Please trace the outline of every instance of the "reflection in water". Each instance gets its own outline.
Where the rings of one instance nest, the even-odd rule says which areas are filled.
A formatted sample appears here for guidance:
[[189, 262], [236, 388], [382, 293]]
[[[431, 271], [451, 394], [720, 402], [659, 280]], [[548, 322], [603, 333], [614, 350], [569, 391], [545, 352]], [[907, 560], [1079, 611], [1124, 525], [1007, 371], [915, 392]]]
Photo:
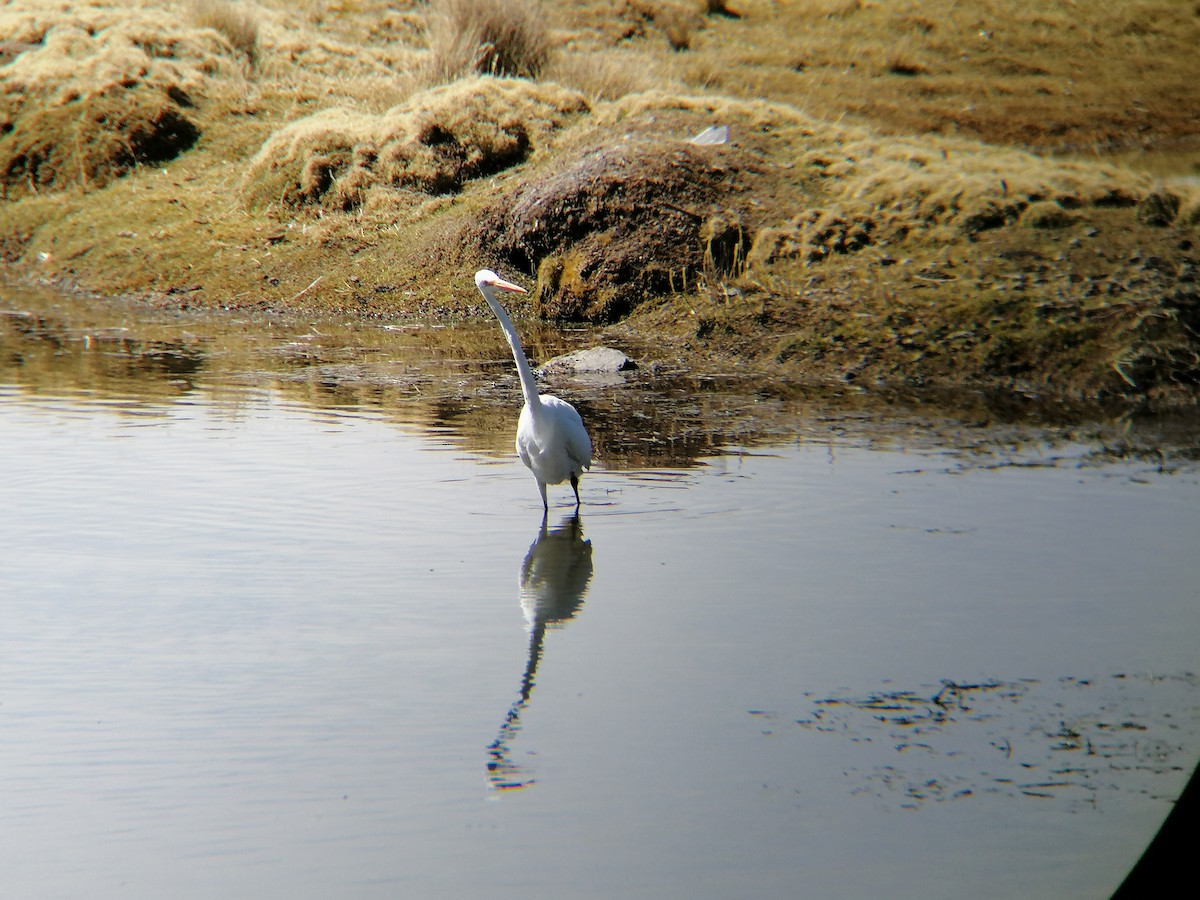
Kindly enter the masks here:
[[206, 356], [198, 342], [168, 337], [150, 338], [136, 335], [124, 326], [99, 327], [74, 332], [52, 316], [0, 308], [0, 384], [17, 386], [28, 394], [80, 395], [99, 400], [118, 401], [143, 411], [164, 408], [192, 391], [205, 366]]
[[[18, 289], [0, 282], [0, 395], [36, 401], [47, 398], [94, 402], [117, 413], [164, 417], [182, 404], [203, 400], [215, 403], [222, 413], [240, 414], [248, 390], [267, 389], [284, 401], [322, 412], [379, 414], [385, 420], [432, 434], [447, 445], [509, 459], [512, 454], [511, 410], [519, 392], [504, 339], [490, 323], [382, 325], [295, 316], [169, 310], [144, 305], [79, 299], [47, 292]], [[763, 393], [738, 376], [722, 381], [648, 371], [608, 387], [557, 385], [583, 413], [606, 470], [689, 465], [729, 443], [745, 444], [767, 436], [792, 435], [802, 399]], [[590, 330], [547, 328], [529, 330], [531, 358], [543, 359], [596, 341]], [[640, 427], [627, 428], [632, 416]]]
[[544, 515], [539, 533], [523, 561], [520, 576], [520, 599], [529, 634], [528, 654], [518, 697], [508, 712], [495, 740], [488, 748], [488, 776], [494, 790], [510, 790], [526, 787], [536, 781], [511, 759], [511, 743], [520, 729], [520, 716], [531, 696], [547, 627], [564, 624], [574, 617], [581, 607], [593, 573], [591, 541], [583, 539], [582, 524], [578, 513], [566, 517], [556, 528], [549, 530]]
[[[322, 412], [367, 412], [401, 426], [417, 428], [449, 446], [511, 459], [511, 408], [518, 391], [504, 339], [489, 322], [446, 327], [418, 321], [401, 326], [252, 312], [233, 314], [176, 310], [19, 289], [0, 280], [0, 398], [37, 402], [46, 398], [92, 402], [119, 414], [155, 418], [203, 398], [224, 414], [240, 415], [248, 397], [265, 388], [284, 401]], [[691, 466], [733, 444], [746, 447], [796, 438], [864, 442], [873, 447], [936, 448], [949, 444], [983, 458], [1011, 459], [1016, 451], [1096, 441], [1101, 459], [1141, 456], [1163, 463], [1163, 469], [1200, 457], [1197, 418], [1184, 410], [1177, 416], [1111, 420], [1104, 411], [1014, 406], [1011, 390], [994, 397], [958, 389], [942, 396], [925, 387], [914, 395], [790, 383], [742, 374], [691, 374], [658, 365], [658, 347], [629, 344], [628, 350], [648, 364], [620, 384], [601, 388], [575, 383], [570, 399], [583, 413], [599, 457], [608, 471]], [[530, 355], [540, 359], [596, 342], [599, 332], [530, 328]]]

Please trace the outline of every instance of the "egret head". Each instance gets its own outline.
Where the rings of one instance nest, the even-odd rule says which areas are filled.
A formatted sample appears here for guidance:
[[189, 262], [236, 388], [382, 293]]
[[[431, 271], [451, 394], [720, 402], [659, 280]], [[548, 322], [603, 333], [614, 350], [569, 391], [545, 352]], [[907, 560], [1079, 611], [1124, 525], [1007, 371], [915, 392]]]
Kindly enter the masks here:
[[482, 269], [475, 273], [475, 282], [478, 289], [483, 290], [485, 286], [498, 290], [519, 293], [528, 293], [525, 289], [502, 278], [493, 271], [489, 269]]

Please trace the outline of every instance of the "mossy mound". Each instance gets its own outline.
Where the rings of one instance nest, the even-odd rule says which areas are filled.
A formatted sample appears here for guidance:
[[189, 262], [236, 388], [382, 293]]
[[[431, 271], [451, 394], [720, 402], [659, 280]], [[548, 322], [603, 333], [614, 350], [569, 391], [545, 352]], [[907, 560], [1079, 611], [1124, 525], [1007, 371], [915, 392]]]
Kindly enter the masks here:
[[428, 195], [458, 193], [467, 181], [491, 175], [525, 161], [546, 136], [589, 107], [581, 95], [564, 88], [514, 79], [473, 78], [416, 94], [407, 102], [379, 116], [338, 108], [328, 109], [285, 126], [268, 139], [252, 162], [243, 184], [244, 194], [251, 208], [277, 204], [283, 207], [319, 206], [347, 211], [361, 207], [380, 190], [413, 190]]
[[[189, 149], [199, 137], [199, 130], [186, 113], [185, 95], [144, 88], [90, 94], [67, 105], [40, 110], [7, 123], [9, 130], [0, 141], [0, 182], [6, 195], [57, 187], [76, 182], [99, 188], [139, 164], [163, 163]], [[75, 141], [62, 141], [63, 134], [77, 137]]]
[[0, 13], [0, 41], [10, 48], [8, 64], [0, 66], [0, 190], [7, 197], [70, 186], [101, 187], [141, 163], [162, 163], [194, 146], [201, 132], [192, 115], [193, 97], [202, 89], [206, 77], [230, 51], [229, 43], [213, 30], [189, 27], [164, 10], [83, 4], [69, 9], [18, 0]]
[[[482, 213], [458, 235], [466, 256], [482, 257], [538, 276], [533, 312], [549, 318], [607, 322], [619, 320], [645, 301], [740, 274], [754, 233], [811, 193], [802, 180], [780, 166], [777, 159], [789, 157], [795, 144], [814, 135], [818, 126], [797, 110], [768, 103], [688, 96], [659, 91], [629, 96], [600, 107], [558, 149], [554, 161], [490, 197]], [[728, 125], [733, 138], [725, 143], [696, 143], [693, 138], [714, 125]]]
[[493, 199], [478, 220], [468, 226], [462, 241], [481, 255], [494, 256], [508, 266], [539, 274], [533, 311], [543, 316], [605, 322], [619, 319], [647, 297], [684, 289], [695, 283], [706, 264], [730, 266], [738, 251], [729, 245], [729, 233], [743, 233], [740, 208], [747, 207], [746, 190], [756, 170], [752, 160], [736, 148], [696, 146], [687, 142], [645, 138], [584, 147], [533, 178], [520, 182]]

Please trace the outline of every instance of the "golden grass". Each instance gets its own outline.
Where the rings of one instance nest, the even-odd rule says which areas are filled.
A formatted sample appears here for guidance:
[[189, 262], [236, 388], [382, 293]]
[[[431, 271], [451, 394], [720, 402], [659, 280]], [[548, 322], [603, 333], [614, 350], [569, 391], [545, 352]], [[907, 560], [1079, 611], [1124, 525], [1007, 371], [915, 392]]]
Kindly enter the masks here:
[[430, 54], [427, 64], [429, 76], [435, 83], [451, 81], [462, 76], [476, 74], [536, 78], [546, 65], [550, 55], [550, 39], [544, 11], [536, 0], [516, 3], [509, 0], [432, 0], [428, 22]]
[[[693, 34], [686, 65], [708, 77], [690, 81], [740, 96], [785, 100], [824, 118], [854, 117], [894, 131], [972, 134], [993, 142], [1071, 150], [1107, 149], [1194, 134], [1195, 103], [1189, 87], [1200, 75], [1200, 63], [1190, 49], [1200, 38], [1200, 21], [1189, 5], [1145, 1], [1123, 7], [1058, 5], [1035, 12], [1012, 2], [952, 4], [805, 2], [773, 4], [748, 0], [737, 7], [744, 15], [736, 21], [710, 18], [706, 27]], [[600, 19], [621, 21], [623, 5], [587, 5], [576, 15], [589, 26], [579, 43], [613, 47], [634, 40], [655, 40], [630, 24], [621, 29]], [[1142, 34], [1130, 33], [1130, 19], [1142, 23]]]
[[512, 79], [474, 78], [416, 94], [408, 102], [380, 116], [334, 107], [296, 121], [274, 133], [251, 162], [243, 186], [248, 203], [255, 206], [295, 207], [315, 204], [348, 211], [362, 207], [375, 190], [445, 194], [459, 192], [467, 181], [489, 175], [522, 162], [545, 136], [588, 108], [581, 95], [560, 87]]
[[231, 0], [192, 0], [190, 8], [191, 17], [198, 27], [212, 29], [227, 39], [233, 49], [243, 54], [252, 68], [258, 61], [259, 24], [254, 14], [246, 3], [236, 3]]
[[227, 49], [211, 32], [180, 27], [165, 11], [150, 9], [123, 12], [101, 4], [88, 4], [74, 10], [20, 2], [9, 4], [0, 16], [0, 34], [28, 46], [5, 67], [0, 85], [0, 133], [0, 194], [14, 196], [71, 185], [98, 188], [138, 165], [170, 159], [194, 144], [200, 133], [191, 111], [194, 98]]
[[615, 100], [630, 94], [649, 90], [656, 86], [657, 80], [643, 57], [639, 53], [605, 49], [585, 52], [560, 52], [553, 56], [545, 72], [545, 79], [579, 91], [593, 103]]
[[[1200, 14], [1194, 5], [1157, 0], [1030, 7], [1015, 0], [896, 2], [738, 0], [727, 5], [675, 0], [583, 0], [540, 6], [526, 33], [483, 29], [421, 0], [208, 0], [187, 8], [145, 0], [12, 0], [0, 9], [0, 258], [27, 275], [190, 303], [336, 308], [360, 315], [451, 315], [475, 311], [463, 236], [482, 210], [524, 195], [574, 154], [661, 146], [662, 157], [710, 124], [731, 125], [727, 185], [717, 193], [688, 195], [687, 180], [667, 179], [637, 223], [695, 220], [677, 233], [691, 244], [646, 260], [642, 268], [667, 271], [667, 288], [615, 305], [570, 241], [520, 263], [530, 281], [541, 266], [580, 302], [564, 305], [544, 290], [539, 310], [637, 309], [639, 326], [688, 349], [823, 378], [968, 380], [981, 372], [1042, 385], [1068, 381], [1095, 393], [1194, 382], [1195, 289], [1170, 279], [1193, 268], [1200, 218], [1195, 122], [1200, 115]], [[527, 5], [503, 3], [492, 12], [510, 25]], [[528, 78], [479, 78], [477, 72], [510, 69]], [[430, 90], [431, 72], [450, 83]]]

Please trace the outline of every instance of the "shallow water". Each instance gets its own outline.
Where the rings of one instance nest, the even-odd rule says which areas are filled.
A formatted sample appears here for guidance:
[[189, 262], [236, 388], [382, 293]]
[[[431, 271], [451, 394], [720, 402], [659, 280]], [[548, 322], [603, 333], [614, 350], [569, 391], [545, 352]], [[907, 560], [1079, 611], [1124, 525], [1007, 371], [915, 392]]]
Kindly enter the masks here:
[[1197, 467], [1156, 456], [1115, 459], [1099, 443], [892, 424], [848, 430], [846, 414], [763, 394], [697, 396], [675, 384], [567, 385], [613, 452], [585, 481], [578, 521], [561, 486], [544, 526], [535, 484], [507, 449], [515, 395], [501, 356], [464, 364], [432, 342], [363, 349], [363, 331], [335, 348], [327, 325], [238, 324], [217, 335], [203, 321], [80, 311], [65, 300], [12, 293], [0, 337], [0, 735], [0, 864], [6, 895], [29, 897], [732, 897], [1099, 897], [1111, 892], [1151, 838], [1200, 755], [1195, 639], [1200, 630]]

